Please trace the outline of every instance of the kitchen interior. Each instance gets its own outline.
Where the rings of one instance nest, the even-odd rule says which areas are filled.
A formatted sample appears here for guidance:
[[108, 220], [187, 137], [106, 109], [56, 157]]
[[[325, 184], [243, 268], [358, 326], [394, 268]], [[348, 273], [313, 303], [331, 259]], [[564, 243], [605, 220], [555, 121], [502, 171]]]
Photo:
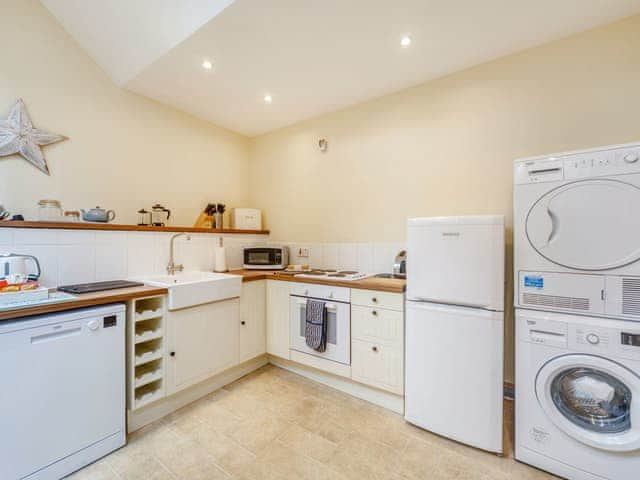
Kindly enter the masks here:
[[0, 375], [1, 379], [0, 478], [9, 480], [244, 479], [508, 479], [633, 480], [640, 468], [640, 127], [640, 0], [507, 2], [419, 2], [248, 0], [147, 1], [1, 0], [0, 37], [4, 45], [0, 75]]

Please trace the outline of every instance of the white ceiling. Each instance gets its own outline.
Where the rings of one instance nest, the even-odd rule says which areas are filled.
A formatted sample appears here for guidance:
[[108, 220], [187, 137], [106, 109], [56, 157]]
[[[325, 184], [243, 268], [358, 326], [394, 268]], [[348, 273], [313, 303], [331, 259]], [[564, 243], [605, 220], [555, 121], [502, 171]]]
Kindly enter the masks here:
[[[115, 80], [129, 89], [246, 135], [253, 136], [320, 114], [399, 90], [502, 56], [629, 16], [640, 11], [640, 0], [394, 0], [182, 0], [42, 0], [67, 29]], [[405, 49], [400, 47], [400, 39], [405, 33], [412, 37], [412, 45]], [[208, 72], [201, 67], [203, 59], [210, 59], [215, 67]], [[262, 98], [268, 93], [273, 96], [273, 104], [265, 104]]]
[[112, 78], [117, 84], [122, 85], [132, 78], [148, 65], [185, 39], [234, 1], [232, 0], [40, 0], [65, 28]]

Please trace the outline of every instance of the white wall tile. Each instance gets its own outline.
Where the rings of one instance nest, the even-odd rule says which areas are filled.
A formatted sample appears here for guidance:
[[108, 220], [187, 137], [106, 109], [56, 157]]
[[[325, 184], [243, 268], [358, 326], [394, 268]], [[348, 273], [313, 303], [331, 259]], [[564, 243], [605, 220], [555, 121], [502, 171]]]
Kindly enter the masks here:
[[329, 269], [338, 269], [338, 244], [330, 244], [322, 244], [322, 268]]
[[387, 243], [373, 243], [373, 273], [391, 273], [393, 268], [393, 261], [395, 257], [395, 253], [391, 245]]
[[124, 242], [117, 242], [114, 244], [103, 242], [96, 243], [95, 250], [95, 281], [121, 280], [128, 278], [127, 267], [127, 258], [126, 241]]
[[379, 272], [375, 272], [373, 266], [373, 248], [372, 244], [366, 243], [360, 243], [356, 245], [357, 253], [357, 270], [361, 272], [368, 273], [381, 273]]
[[42, 273], [40, 279], [40, 283], [45, 286], [52, 288], [58, 286], [58, 247], [54, 246], [42, 246], [20, 245], [15, 247], [11, 250], [15, 253], [31, 255], [35, 256], [39, 261]]
[[56, 245], [58, 242], [58, 230], [42, 229], [37, 228], [35, 229], [16, 229], [14, 233], [14, 245]]
[[352, 243], [347, 244], [338, 244], [338, 268], [342, 270], [358, 270], [357, 245]]
[[0, 250], [1, 250], [6, 246], [12, 246], [14, 242], [14, 233], [12, 228], [0, 228]]
[[96, 236], [94, 231], [82, 230], [59, 230], [58, 233], [57, 243], [61, 245], [74, 245], [79, 244], [86, 245], [90, 245], [94, 244]]
[[309, 252], [309, 257], [306, 262], [302, 262], [309, 265], [313, 268], [321, 268], [323, 264], [323, 245], [318, 243], [308, 244]]
[[58, 258], [59, 284], [64, 285], [89, 282], [95, 281], [95, 247], [92, 245], [62, 245], [58, 247]]
[[129, 233], [127, 237], [127, 274], [129, 278], [160, 274], [159, 251], [155, 236], [151, 233]]

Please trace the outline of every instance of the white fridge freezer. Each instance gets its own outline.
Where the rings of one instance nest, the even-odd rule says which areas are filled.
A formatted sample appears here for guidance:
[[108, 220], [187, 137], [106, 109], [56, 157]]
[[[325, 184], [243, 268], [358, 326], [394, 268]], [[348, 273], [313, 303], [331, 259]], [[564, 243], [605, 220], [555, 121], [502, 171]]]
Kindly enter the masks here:
[[504, 289], [504, 216], [488, 216], [416, 218], [408, 220], [408, 262], [407, 266], [405, 416], [407, 421], [442, 435], [489, 451], [502, 452]]
[[502, 452], [503, 392], [503, 312], [490, 311], [481, 309], [410, 301], [406, 305], [406, 354], [405, 419], [409, 422], [443, 436], [492, 452]]

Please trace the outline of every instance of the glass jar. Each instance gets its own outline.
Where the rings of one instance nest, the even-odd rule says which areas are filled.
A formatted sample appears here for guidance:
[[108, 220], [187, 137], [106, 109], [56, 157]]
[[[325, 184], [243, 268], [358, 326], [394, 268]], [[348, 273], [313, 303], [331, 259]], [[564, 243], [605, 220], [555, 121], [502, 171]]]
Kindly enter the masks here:
[[41, 221], [61, 221], [63, 216], [61, 204], [58, 200], [40, 200], [38, 203], [38, 219]]

